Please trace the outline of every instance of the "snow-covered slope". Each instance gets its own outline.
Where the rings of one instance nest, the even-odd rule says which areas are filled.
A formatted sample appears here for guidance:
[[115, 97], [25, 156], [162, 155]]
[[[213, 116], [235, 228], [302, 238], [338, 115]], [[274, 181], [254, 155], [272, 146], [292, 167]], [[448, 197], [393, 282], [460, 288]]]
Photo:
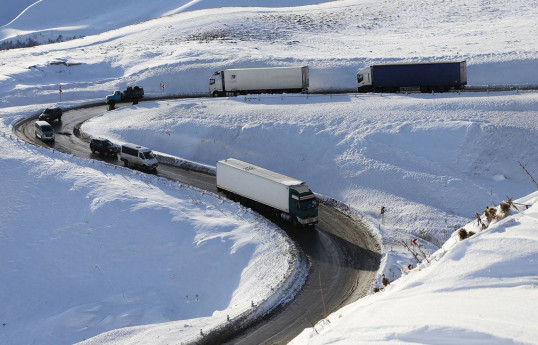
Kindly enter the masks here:
[[[477, 232], [476, 221], [465, 227], [478, 233], [461, 242], [455, 233], [441, 249], [430, 258], [431, 264], [424, 263], [390, 285], [383, 291], [367, 297], [334, 313], [311, 329], [306, 330], [290, 344], [297, 345], [376, 343], [374, 344], [538, 344], [538, 316], [536, 312], [538, 297], [538, 191], [516, 201], [519, 211], [511, 209], [512, 215], [490, 226], [484, 232]], [[528, 209], [522, 204], [529, 205]]]
[[183, 0], [179, 1], [167, 0], [131, 0], [127, 2], [121, 1], [95, 0], [81, 1], [77, 3], [67, 0], [3, 0], [0, 6], [0, 42], [4, 40], [18, 40], [23, 42], [30, 38], [40, 43], [55, 42], [61, 34], [61, 40], [68, 40], [72, 38], [96, 34], [152, 19], [181, 12], [223, 7], [275, 7], [298, 6], [331, 1], [313, 0], [295, 0], [291, 1], [275, 0], [271, 1], [263, 0]]
[[23, 13], [26, 8], [36, 1], [34, 0], [9, 0], [7, 1], [3, 1], [0, 5], [0, 27], [4, 27], [6, 25], [22, 13]]

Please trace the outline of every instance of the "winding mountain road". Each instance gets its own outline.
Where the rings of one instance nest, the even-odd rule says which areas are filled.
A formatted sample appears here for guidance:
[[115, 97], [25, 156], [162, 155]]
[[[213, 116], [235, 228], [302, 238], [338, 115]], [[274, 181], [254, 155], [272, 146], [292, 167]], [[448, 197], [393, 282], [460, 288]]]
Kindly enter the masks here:
[[[319, 222], [313, 230], [300, 230], [292, 228], [288, 223], [268, 215], [264, 215], [287, 232], [291, 239], [295, 241], [307, 257], [311, 265], [311, 269], [305, 285], [292, 301], [245, 328], [217, 340], [201, 341], [205, 343], [257, 344], [285, 344], [299, 334], [304, 328], [309, 327], [339, 308], [364, 296], [369, 290], [375, 278], [380, 264], [381, 254], [378, 243], [368, 232], [363, 223], [321, 202], [319, 210]], [[52, 124], [57, 135], [54, 143], [45, 143], [34, 137], [33, 126], [35, 118], [26, 119], [15, 124], [14, 131], [22, 139], [32, 144], [47, 147], [83, 158], [104, 160], [111, 164], [124, 165], [116, 158], [106, 158], [91, 153], [88, 142], [77, 135], [80, 124], [93, 117], [106, 112], [106, 107], [103, 105], [69, 110], [64, 113], [61, 123], [55, 120]], [[215, 176], [160, 163], [156, 175], [216, 193]]]

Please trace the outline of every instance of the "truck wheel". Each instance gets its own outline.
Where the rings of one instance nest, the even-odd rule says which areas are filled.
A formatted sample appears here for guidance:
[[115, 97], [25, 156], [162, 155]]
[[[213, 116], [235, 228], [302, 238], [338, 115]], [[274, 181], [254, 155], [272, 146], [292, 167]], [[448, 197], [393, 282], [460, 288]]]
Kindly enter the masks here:
[[123, 161], [125, 167], [128, 167], [128, 162], [125, 158]]
[[293, 227], [297, 227], [298, 225], [297, 217], [293, 216], [292, 221], [292, 225]]
[[138, 99], [134, 99], [132, 104], [134, 105], [138, 104]]
[[111, 101], [109, 102], [108, 111], [114, 110], [115, 108], [115, 102]]

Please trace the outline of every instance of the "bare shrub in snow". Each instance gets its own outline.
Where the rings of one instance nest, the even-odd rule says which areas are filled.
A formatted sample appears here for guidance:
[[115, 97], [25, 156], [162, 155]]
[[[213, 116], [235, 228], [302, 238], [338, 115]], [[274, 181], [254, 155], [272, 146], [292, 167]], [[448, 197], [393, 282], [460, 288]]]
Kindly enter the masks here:
[[491, 207], [487, 206], [484, 212], [485, 216], [489, 223], [491, 223], [496, 217], [496, 213], [497, 211], [495, 207]]
[[[422, 260], [424, 260], [429, 263], [430, 262], [428, 258], [429, 256], [424, 251], [419, 243], [417, 238], [416, 238], [412, 240], [411, 241], [411, 246], [404, 240], [399, 241], [398, 243], [400, 244], [410, 252], [418, 263], [420, 264]], [[421, 255], [422, 259], [420, 257]]]
[[477, 225], [482, 226], [483, 224], [480, 214], [477, 212], [475, 212], [474, 217], [475, 218], [477, 219]]
[[389, 279], [383, 275], [382, 278], [382, 285], [385, 287], [389, 285], [390, 283]]
[[472, 236], [476, 233], [472, 231], [467, 231], [466, 229], [462, 228], [461, 227], [458, 231], [458, 235], [461, 241]]
[[507, 214], [510, 210], [510, 204], [508, 202], [502, 201], [504, 202], [501, 202], [500, 206], [501, 210], [504, 214]]

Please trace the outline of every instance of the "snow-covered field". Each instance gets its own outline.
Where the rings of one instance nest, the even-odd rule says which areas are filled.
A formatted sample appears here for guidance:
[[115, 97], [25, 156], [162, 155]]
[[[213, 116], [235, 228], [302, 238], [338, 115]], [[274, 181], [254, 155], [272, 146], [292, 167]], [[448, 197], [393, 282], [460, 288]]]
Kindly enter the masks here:
[[[290, 242], [270, 224], [233, 204], [168, 181], [26, 145], [14, 139], [9, 127], [19, 118], [31, 115], [52, 103], [66, 107], [100, 100], [114, 89], [134, 84], [143, 86], [149, 96], [207, 92], [208, 77], [214, 70], [230, 67], [309, 65], [311, 90], [353, 89], [357, 70], [373, 62], [403, 60], [467, 59], [469, 84], [538, 84], [537, 1], [394, 1], [348, 0], [314, 5], [316, 1], [270, 2], [275, 8], [211, 8], [246, 5], [239, 1], [134, 2], [130, 12], [103, 0], [66, 6], [67, 1], [23, 1], [9, 0], [0, 5], [0, 39], [13, 35], [41, 37], [93, 35], [67, 42], [0, 52], [0, 131], [1, 167], [0, 246], [2, 289], [0, 296], [0, 343], [67, 344], [113, 329], [90, 343], [144, 343], [188, 338], [207, 328], [269, 296], [291, 266]], [[538, 176], [538, 92], [514, 92], [428, 95], [296, 95], [184, 100], [143, 103], [107, 113], [83, 126], [85, 133], [143, 144], [161, 152], [212, 165], [218, 159], [236, 157], [307, 181], [315, 192], [347, 203], [366, 220], [379, 229], [386, 246], [382, 272], [392, 280], [414, 259], [396, 242], [416, 238], [432, 254], [457, 229], [470, 221], [474, 213], [508, 198], [522, 198], [536, 189], [519, 164]], [[305, 331], [296, 343], [353, 343], [358, 336], [365, 341], [424, 343], [537, 343], [536, 254], [536, 205], [459, 244], [453, 236], [430, 264], [416, 269], [387, 289], [330, 316], [331, 325]], [[182, 13], [127, 26], [159, 15], [176, 12]], [[533, 204], [537, 197], [531, 194], [521, 202]], [[388, 209], [382, 219], [378, 213], [382, 205]], [[252, 6], [266, 6], [266, 1], [253, 1]], [[309, 5], [295, 8], [278, 8], [284, 5]]]

